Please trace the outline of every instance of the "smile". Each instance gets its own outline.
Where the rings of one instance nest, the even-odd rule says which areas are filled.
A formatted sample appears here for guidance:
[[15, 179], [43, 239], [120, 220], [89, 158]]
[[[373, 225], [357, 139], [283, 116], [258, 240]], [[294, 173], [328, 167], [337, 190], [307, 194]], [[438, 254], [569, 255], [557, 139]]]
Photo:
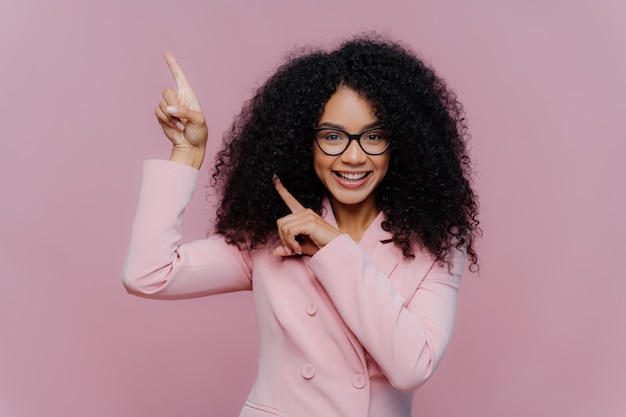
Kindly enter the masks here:
[[333, 173], [342, 179], [352, 181], [357, 181], [362, 179], [369, 175], [369, 172], [352, 173], [346, 172], [340, 172], [336, 171]]

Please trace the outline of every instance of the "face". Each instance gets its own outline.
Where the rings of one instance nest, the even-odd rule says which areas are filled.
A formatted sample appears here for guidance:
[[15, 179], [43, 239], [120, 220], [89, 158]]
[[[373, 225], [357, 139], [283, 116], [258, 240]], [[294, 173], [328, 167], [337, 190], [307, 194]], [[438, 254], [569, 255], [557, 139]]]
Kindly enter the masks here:
[[[317, 175], [326, 188], [335, 209], [339, 206], [349, 206], [353, 209], [360, 206], [371, 209], [376, 206], [375, 197], [375, 190], [386, 174], [389, 166], [390, 153], [389, 149], [381, 155], [368, 155], [361, 148], [356, 140], [352, 140], [345, 152], [336, 156], [330, 156], [321, 151], [315, 142], [313, 143], [314, 151], [314, 168]], [[379, 124], [373, 108], [363, 96], [348, 87], [339, 87], [326, 104], [316, 127], [330, 127], [342, 130], [350, 134], [358, 134]]]

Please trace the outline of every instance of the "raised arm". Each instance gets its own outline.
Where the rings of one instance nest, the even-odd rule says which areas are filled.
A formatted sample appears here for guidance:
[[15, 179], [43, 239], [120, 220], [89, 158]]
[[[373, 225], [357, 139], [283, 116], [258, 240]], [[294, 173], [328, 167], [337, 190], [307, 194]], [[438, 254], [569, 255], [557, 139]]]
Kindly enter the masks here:
[[198, 171], [203, 161], [208, 134], [205, 118], [199, 103], [184, 73], [172, 54], [166, 52], [164, 56], [177, 85], [177, 91], [168, 88], [163, 91], [163, 99], [155, 110], [156, 116], [165, 134], [172, 143], [170, 161], [145, 161], [138, 204], [123, 274], [123, 282], [129, 292], [141, 296], [155, 298], [184, 298], [251, 289], [250, 258], [235, 247], [226, 243], [221, 235], [181, 245], [181, 227], [184, 210], [192, 197], [198, 175]]

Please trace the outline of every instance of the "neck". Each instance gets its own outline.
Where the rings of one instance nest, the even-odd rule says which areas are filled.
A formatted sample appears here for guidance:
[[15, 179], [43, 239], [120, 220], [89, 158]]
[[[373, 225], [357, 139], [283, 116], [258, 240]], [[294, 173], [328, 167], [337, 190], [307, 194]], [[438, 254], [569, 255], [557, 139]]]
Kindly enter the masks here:
[[331, 197], [330, 201], [339, 230], [351, 236], [354, 241], [358, 243], [365, 231], [376, 217], [380, 211], [376, 205], [374, 197], [355, 205], [345, 205], [338, 202]]

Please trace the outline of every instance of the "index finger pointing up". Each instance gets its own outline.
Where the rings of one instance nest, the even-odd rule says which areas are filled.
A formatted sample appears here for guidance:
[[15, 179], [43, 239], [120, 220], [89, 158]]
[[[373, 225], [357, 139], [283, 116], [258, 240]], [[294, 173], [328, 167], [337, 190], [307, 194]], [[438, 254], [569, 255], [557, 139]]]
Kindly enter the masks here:
[[279, 195], [293, 214], [300, 211], [305, 210], [305, 207], [301, 205], [297, 199], [286, 189], [278, 177], [275, 174], [273, 177], [273, 183], [275, 188]]
[[168, 51], [164, 51], [164, 57], [166, 61], [175, 80], [179, 90], [182, 88], [189, 88], [190, 86], [188, 81], [182, 69], [173, 55]]

